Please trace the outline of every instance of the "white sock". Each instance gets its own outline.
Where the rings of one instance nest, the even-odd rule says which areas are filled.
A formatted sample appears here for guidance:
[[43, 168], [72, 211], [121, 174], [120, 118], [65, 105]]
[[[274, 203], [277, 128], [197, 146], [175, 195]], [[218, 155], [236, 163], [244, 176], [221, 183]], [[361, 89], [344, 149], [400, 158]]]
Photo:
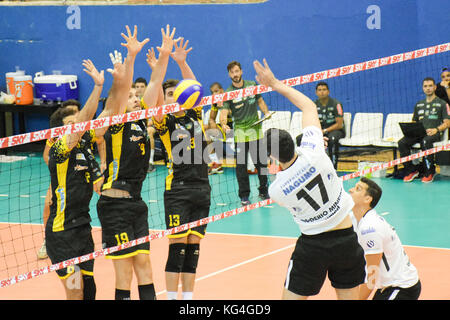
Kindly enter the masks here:
[[210, 154], [209, 153], [209, 157], [212, 162], [219, 163], [219, 161], [216, 153], [215, 152]]
[[150, 154], [150, 163], [153, 164], [154, 160], [154, 151], [155, 153], [154, 149], [151, 149]]
[[178, 292], [167, 292], [167, 299], [170, 300], [177, 300]]
[[192, 300], [193, 298], [193, 292], [183, 292], [182, 295], [183, 296], [183, 300]]

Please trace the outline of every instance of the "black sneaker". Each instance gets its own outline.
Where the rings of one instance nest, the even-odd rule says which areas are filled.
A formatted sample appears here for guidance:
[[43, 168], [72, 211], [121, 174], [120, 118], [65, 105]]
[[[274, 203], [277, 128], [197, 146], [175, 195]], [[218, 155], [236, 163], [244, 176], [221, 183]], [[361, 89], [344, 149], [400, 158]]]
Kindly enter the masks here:
[[244, 206], [249, 205], [252, 203], [250, 202], [248, 197], [244, 197], [242, 198], [241, 199], [241, 205]]
[[265, 200], [271, 199], [270, 198], [270, 197], [268, 193], [262, 193], [264, 194], [259, 194], [260, 199]]

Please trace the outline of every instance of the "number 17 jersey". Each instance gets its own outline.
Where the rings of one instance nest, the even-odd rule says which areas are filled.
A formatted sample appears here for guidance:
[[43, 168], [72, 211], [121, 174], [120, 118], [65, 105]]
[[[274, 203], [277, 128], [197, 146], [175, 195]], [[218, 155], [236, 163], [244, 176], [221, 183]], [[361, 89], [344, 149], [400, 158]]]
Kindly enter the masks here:
[[269, 195], [272, 200], [290, 211], [302, 234], [313, 235], [331, 230], [344, 220], [352, 210], [354, 203], [350, 195], [344, 190], [342, 180], [338, 177], [331, 161], [325, 151], [322, 131], [314, 126], [303, 128], [303, 136], [301, 146], [296, 150], [298, 157], [291, 166], [277, 173], [275, 181], [269, 187]]

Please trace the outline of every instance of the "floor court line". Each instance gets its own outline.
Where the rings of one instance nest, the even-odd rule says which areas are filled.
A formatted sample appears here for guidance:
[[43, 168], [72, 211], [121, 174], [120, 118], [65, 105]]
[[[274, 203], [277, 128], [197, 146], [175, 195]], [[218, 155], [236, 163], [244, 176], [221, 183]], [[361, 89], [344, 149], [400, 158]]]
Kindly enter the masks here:
[[[297, 237], [284, 237], [261, 235], [235, 234], [208, 232], [201, 244], [201, 252], [194, 299], [213, 300], [219, 300], [250, 299], [255, 300], [280, 299], [289, 259]], [[417, 268], [422, 281], [423, 289], [422, 299], [450, 299], [450, 295], [446, 292], [450, 286], [450, 277], [446, 271], [446, 266], [450, 265], [450, 259], [449, 248], [426, 247], [405, 245], [405, 249], [412, 262]], [[65, 299], [62, 287], [54, 272], [22, 282], [0, 290], [0, 299], [33, 299], [56, 300]], [[155, 287], [159, 299], [164, 300], [165, 278], [164, 266], [167, 258], [168, 238], [151, 240], [151, 257], [155, 283]], [[98, 284], [98, 300], [108, 300], [114, 298], [114, 272], [110, 261], [101, 257], [96, 260], [95, 268], [96, 280]], [[320, 300], [336, 299], [334, 290], [327, 281], [319, 295], [310, 298]], [[137, 299], [135, 278], [132, 287], [132, 299]], [[100, 233], [96, 232], [96, 243], [100, 243]], [[50, 260], [45, 260], [40, 263], [50, 264]]]
[[[198, 282], [202, 280], [207, 279], [220, 274], [239, 267], [266, 257], [271, 255], [276, 254], [285, 250], [293, 248], [295, 244], [291, 244], [282, 248], [263, 254], [234, 265], [230, 266], [209, 274], [199, 277], [195, 279], [195, 282]], [[158, 296], [162, 294], [168, 292], [165, 290], [161, 291], [156, 294]], [[179, 288], [181, 288], [181, 285], [179, 285]]]

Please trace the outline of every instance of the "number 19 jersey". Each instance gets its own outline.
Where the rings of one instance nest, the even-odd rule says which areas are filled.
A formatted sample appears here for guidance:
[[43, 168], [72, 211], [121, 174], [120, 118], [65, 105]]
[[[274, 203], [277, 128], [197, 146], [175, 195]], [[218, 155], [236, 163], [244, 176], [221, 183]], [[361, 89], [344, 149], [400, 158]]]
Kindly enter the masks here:
[[354, 203], [350, 195], [344, 190], [342, 180], [338, 177], [331, 161], [325, 151], [321, 129], [314, 126], [303, 128], [303, 136], [301, 146], [296, 150], [298, 157], [290, 167], [277, 173], [275, 181], [269, 187], [269, 194], [271, 199], [280, 205], [285, 207], [290, 211], [302, 234], [313, 235], [328, 231], [340, 224], [352, 210]]

